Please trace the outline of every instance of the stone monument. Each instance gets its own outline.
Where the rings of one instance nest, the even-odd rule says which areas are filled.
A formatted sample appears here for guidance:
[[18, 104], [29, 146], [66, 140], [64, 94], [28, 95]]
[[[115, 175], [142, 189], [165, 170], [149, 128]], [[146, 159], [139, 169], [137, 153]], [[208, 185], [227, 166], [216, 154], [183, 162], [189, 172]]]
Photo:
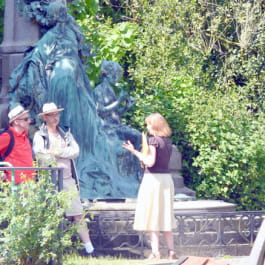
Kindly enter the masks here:
[[[141, 134], [129, 126], [121, 122], [121, 115], [127, 111], [134, 102], [123, 90], [118, 97], [114, 91], [115, 83], [119, 81], [122, 74], [122, 70], [119, 64], [111, 61], [103, 61], [101, 69], [101, 82], [94, 90], [90, 88], [90, 83], [86, 74], [83, 59], [83, 55], [90, 52], [84, 44], [84, 37], [79, 27], [74, 20], [66, 11], [65, 1], [28, 1], [18, 0], [20, 14], [17, 10], [15, 0], [8, 0], [5, 7], [5, 19], [4, 40], [0, 47], [2, 58], [2, 84], [0, 96], [0, 117], [1, 127], [7, 124], [6, 120], [9, 102], [22, 104], [31, 111], [32, 118], [36, 118], [45, 102], [52, 101], [65, 109], [61, 118], [62, 122], [61, 126], [66, 129], [70, 128], [81, 148], [81, 154], [77, 161], [82, 198], [89, 199], [135, 198], [143, 172], [136, 158], [122, 148], [122, 143], [127, 140], [131, 140], [136, 147], [140, 148]], [[174, 181], [177, 198], [190, 199], [196, 197], [195, 192], [185, 187], [183, 179], [180, 173], [181, 169], [181, 155], [175, 146], [170, 163], [170, 167]], [[35, 119], [35, 126], [39, 121]], [[24, 19], [26, 14], [29, 19]]]
[[[55, 102], [58, 107], [64, 108], [61, 117], [61, 127], [72, 132], [80, 147], [80, 154], [76, 162], [80, 183], [80, 194], [83, 199], [98, 199], [135, 198], [142, 174], [142, 170], [138, 162], [133, 156], [124, 151], [121, 147], [124, 140], [117, 136], [122, 134], [117, 133], [119, 129], [128, 128], [121, 123], [116, 124], [116, 132], [106, 130], [106, 121], [98, 114], [97, 103], [86, 72], [85, 57], [90, 58], [90, 48], [84, 41], [84, 36], [79, 26], [74, 19], [67, 11], [65, 1], [17, 0], [22, 14], [39, 27], [40, 36], [38, 40], [26, 43], [24, 57], [20, 56], [16, 62], [16, 66], [11, 73], [6, 73], [5, 77], [9, 79], [9, 86], [3, 88], [3, 97], [6, 103], [10, 98], [9, 105], [20, 103], [29, 110], [34, 122], [35, 127], [39, 126], [38, 114], [41, 110], [43, 104], [49, 102]], [[16, 19], [12, 28], [6, 31], [17, 31], [18, 22]], [[26, 25], [20, 32], [29, 31]], [[13, 14], [15, 10], [13, 1]], [[142, 135], [139, 133], [139, 141]]]
[[8, 107], [9, 103], [9, 99], [8, 92], [10, 88], [8, 81], [11, 73], [14, 68], [20, 63], [23, 58], [24, 49], [39, 39], [39, 28], [38, 24], [34, 24], [26, 19], [25, 17], [20, 16], [18, 11], [16, 7], [16, 0], [5, 0], [4, 27], [4, 36], [2, 44], [0, 46], [1, 62], [1, 73], [2, 83], [0, 87], [0, 128], [6, 127], [8, 123], [7, 118]]
[[174, 144], [173, 146], [172, 153], [169, 164], [170, 171], [173, 179], [175, 190], [175, 200], [195, 200], [196, 198], [196, 192], [184, 186], [184, 179], [182, 175], [181, 176], [182, 164], [182, 158], [181, 154], [178, 149]]

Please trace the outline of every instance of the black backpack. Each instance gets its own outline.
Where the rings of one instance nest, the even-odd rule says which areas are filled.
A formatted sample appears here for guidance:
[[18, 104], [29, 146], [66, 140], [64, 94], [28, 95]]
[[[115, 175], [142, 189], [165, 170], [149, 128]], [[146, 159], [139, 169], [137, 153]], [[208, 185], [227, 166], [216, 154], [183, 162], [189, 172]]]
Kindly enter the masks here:
[[1, 134], [6, 132], [7, 133], [10, 135], [10, 141], [7, 149], [3, 155], [0, 154], [0, 161], [4, 161], [4, 160], [11, 152], [14, 146], [15, 141], [14, 137], [13, 132], [7, 129], [3, 130], [1, 130], [0, 133]]

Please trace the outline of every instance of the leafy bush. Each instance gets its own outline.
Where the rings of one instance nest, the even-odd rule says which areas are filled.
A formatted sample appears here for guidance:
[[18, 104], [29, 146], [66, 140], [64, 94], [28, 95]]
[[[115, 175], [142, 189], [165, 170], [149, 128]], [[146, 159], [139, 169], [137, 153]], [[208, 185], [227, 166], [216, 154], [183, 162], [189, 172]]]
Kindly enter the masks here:
[[[71, 14], [75, 17], [79, 25], [80, 25], [85, 36], [85, 40], [90, 48], [90, 56], [87, 62], [88, 67], [87, 72], [93, 89], [99, 81], [100, 67], [103, 60], [110, 60], [118, 62], [123, 66], [125, 74], [126, 76], [126, 66], [132, 59], [130, 53], [134, 44], [134, 40], [137, 34], [138, 24], [118, 19], [114, 22], [114, 18], [117, 14], [111, 7], [105, 6], [104, 0], [100, 7], [96, 0], [83, 0], [81, 1], [72, 1], [69, 5]], [[113, 16], [105, 16], [110, 13]], [[117, 13], [119, 18], [121, 16]]]
[[194, 165], [199, 168], [198, 175], [194, 179], [194, 183], [198, 194], [201, 198], [220, 199], [238, 204], [238, 209], [258, 210], [265, 209], [264, 185], [262, 179], [265, 174], [265, 168], [264, 164], [265, 158], [265, 141], [263, 120], [263, 116], [256, 117], [247, 107], [250, 103], [248, 100], [239, 100], [236, 93], [219, 94], [218, 93], [201, 93], [201, 98], [197, 98], [197, 102], [193, 104], [193, 112], [189, 117], [188, 128], [193, 146], [198, 152], [198, 156], [194, 158]]
[[70, 195], [63, 191], [58, 192], [54, 189], [54, 185], [49, 180], [49, 176], [43, 172], [42, 176], [39, 178], [38, 182], [31, 181], [21, 184], [18, 193], [11, 193], [11, 184], [1, 182], [0, 215], [0, 223], [2, 224], [1, 235], [0, 254], [7, 264], [33, 265], [40, 264], [46, 264], [51, 260], [59, 261], [63, 250], [72, 244], [71, 237], [75, 228], [69, 224], [66, 229], [61, 229], [64, 224], [64, 220], [63, 216], [69, 200]]
[[[182, 153], [183, 161], [183, 175], [187, 184], [196, 190], [199, 198], [221, 199], [237, 203], [239, 209], [257, 210], [264, 209], [264, 188], [263, 179], [265, 174], [264, 167], [264, 108], [265, 54], [264, 1], [206, 1], [183, 0], [157, 0], [153, 1], [143, 0], [125, 1], [99, 1], [97, 15], [86, 16], [83, 12], [80, 22], [96, 56], [90, 59], [90, 78], [96, 84], [100, 62], [104, 59], [114, 60], [119, 62], [125, 70], [124, 78], [136, 100], [134, 107], [122, 119], [139, 130], [144, 130], [144, 118], [149, 113], [159, 111], [167, 118], [173, 130], [172, 139]], [[125, 30], [120, 30], [124, 26]]]
[[92, 17], [87, 16], [86, 18], [78, 22], [86, 34], [86, 42], [91, 45], [91, 52], [92, 56], [88, 62], [89, 68], [87, 72], [91, 81], [92, 86], [93, 88], [98, 81], [100, 66], [103, 60], [110, 60], [118, 62], [123, 66], [130, 61], [130, 52], [134, 44], [134, 41], [137, 30], [137, 25], [133, 23], [127, 22], [122, 22], [115, 24], [112, 23], [112, 19], [110, 18], [105, 19], [104, 24], [100, 19], [96, 17], [90, 16]]

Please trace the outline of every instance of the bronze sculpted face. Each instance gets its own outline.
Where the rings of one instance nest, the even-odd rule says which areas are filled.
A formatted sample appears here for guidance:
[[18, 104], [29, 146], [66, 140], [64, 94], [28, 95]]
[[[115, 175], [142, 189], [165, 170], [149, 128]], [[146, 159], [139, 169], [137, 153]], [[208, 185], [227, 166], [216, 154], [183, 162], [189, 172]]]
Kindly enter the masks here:
[[119, 63], [112, 61], [108, 61], [104, 60], [102, 63], [101, 68], [101, 76], [102, 78], [106, 78], [110, 84], [114, 84], [118, 82], [120, 80], [122, 73], [122, 69]]
[[65, 22], [67, 19], [67, 15], [66, 8], [65, 4], [64, 4], [60, 2], [53, 2], [47, 7], [47, 11], [46, 22], [47, 26], [52, 26], [56, 24], [58, 22]]

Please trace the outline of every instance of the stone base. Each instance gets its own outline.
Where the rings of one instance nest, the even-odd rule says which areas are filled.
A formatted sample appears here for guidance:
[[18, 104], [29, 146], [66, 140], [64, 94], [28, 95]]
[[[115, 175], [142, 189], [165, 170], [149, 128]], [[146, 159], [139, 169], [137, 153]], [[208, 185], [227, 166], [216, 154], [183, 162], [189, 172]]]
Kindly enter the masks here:
[[[231, 212], [235, 211], [235, 204], [225, 202], [221, 200], [192, 200], [188, 201], [174, 201], [174, 213], [194, 213], [215, 212]], [[136, 199], [126, 199], [122, 200], [121, 199], [117, 200], [103, 200], [85, 201], [84, 205], [86, 209], [93, 212], [112, 211], [134, 211], [136, 204]]]
[[[239, 256], [243, 254], [249, 254], [252, 240], [254, 237], [257, 229], [255, 225], [259, 226], [258, 220], [262, 221], [262, 213], [255, 213], [239, 212], [235, 211], [235, 204], [229, 203], [219, 200], [196, 200], [192, 201], [174, 201], [174, 210], [177, 225], [173, 232], [174, 237], [174, 241], [178, 256], [185, 255], [196, 255], [217, 256], [228, 255]], [[133, 228], [134, 215], [136, 203], [136, 199], [114, 200], [115, 199], [108, 200], [86, 201], [84, 205], [87, 212], [87, 217], [90, 219], [89, 226], [91, 238], [97, 250], [106, 254], [126, 256], [136, 258], [142, 258], [147, 257], [150, 253], [150, 245], [148, 233], [135, 231]], [[164, 243], [161, 239], [161, 252], [164, 256], [168, 254]], [[251, 220], [255, 220], [255, 224], [251, 224]]]

